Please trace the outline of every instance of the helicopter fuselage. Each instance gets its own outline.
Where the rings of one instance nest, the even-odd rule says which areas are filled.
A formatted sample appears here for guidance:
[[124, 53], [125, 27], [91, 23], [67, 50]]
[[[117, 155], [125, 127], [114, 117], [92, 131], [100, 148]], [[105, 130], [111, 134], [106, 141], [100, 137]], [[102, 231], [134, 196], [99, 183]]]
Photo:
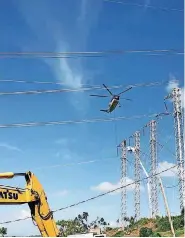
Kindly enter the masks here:
[[108, 112], [111, 113], [114, 109], [115, 111], [115, 109], [117, 106], [119, 102], [119, 100], [118, 100], [114, 98], [113, 98], [109, 104], [109, 107]]
[[[104, 87], [109, 93], [112, 97], [111, 101], [110, 101], [108, 109], [103, 109], [99, 110], [107, 113], [110, 113], [115, 110], [116, 106], [117, 107], [118, 104], [120, 108], [121, 106], [119, 102], [120, 96], [120, 95], [133, 88], [131, 87], [128, 88], [116, 95], [113, 95], [111, 91], [109, 90], [105, 84], [103, 84]], [[97, 95], [93, 94], [89, 96], [104, 97], [110, 97], [106, 95]], [[131, 100], [129, 99], [123, 98], [126, 100]]]

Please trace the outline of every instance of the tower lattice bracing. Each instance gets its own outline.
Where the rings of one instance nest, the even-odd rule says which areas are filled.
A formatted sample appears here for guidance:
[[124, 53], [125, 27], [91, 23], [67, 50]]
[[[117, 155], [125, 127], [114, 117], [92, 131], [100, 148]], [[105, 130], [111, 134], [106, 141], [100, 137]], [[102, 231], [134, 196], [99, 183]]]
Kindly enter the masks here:
[[135, 159], [135, 166], [134, 170], [135, 178], [135, 191], [134, 195], [135, 209], [135, 219], [138, 220], [139, 220], [140, 216], [140, 180], [139, 182], [140, 178], [140, 132], [138, 131], [134, 133], [135, 147], [134, 153]]
[[155, 175], [157, 172], [157, 137], [156, 126], [157, 124], [155, 120], [152, 120], [149, 125], [150, 127], [150, 151], [151, 165], [150, 174], [151, 178], [150, 180], [151, 186], [150, 184], [151, 190], [151, 194], [152, 212], [152, 217], [155, 218], [158, 214], [158, 182], [157, 175]]
[[[121, 186], [125, 186], [126, 184], [127, 168], [127, 151], [126, 140], [124, 140], [121, 144], [121, 153], [122, 151], [121, 158]], [[127, 192], [126, 187], [123, 187], [121, 190], [121, 224], [123, 229], [125, 228], [126, 224], [125, 218], [127, 217]]]
[[184, 169], [184, 141], [183, 136], [184, 138], [183, 123], [184, 125], [183, 120], [181, 101], [181, 89], [179, 88], [174, 88], [172, 92], [171, 97], [173, 98], [174, 114], [175, 135], [176, 147], [176, 152], [177, 166], [179, 182], [179, 186], [180, 202], [180, 209], [182, 210], [185, 205], [185, 189], [184, 174], [185, 176]]

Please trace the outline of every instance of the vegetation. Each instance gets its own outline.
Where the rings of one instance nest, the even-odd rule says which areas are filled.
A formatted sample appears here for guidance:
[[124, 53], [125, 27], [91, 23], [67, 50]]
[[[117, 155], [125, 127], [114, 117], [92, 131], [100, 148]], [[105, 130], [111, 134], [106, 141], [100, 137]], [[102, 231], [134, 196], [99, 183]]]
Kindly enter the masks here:
[[[157, 217], [155, 219], [141, 218], [139, 221], [135, 221], [134, 217], [129, 217], [131, 218], [125, 217], [124, 221], [125, 220], [127, 224], [127, 226], [124, 231], [118, 231], [114, 236], [120, 237], [126, 235], [134, 236], [151, 237], [162, 237], [160, 236], [167, 237], [172, 236], [169, 222], [167, 216], [163, 217]], [[184, 210], [182, 210], [181, 214], [178, 216], [172, 216], [173, 225], [174, 227], [175, 233], [177, 237], [183, 235], [184, 233], [183, 229], [184, 225]]]
[[[123, 219], [127, 222], [127, 226], [124, 231], [121, 231], [119, 227], [119, 220], [116, 221], [118, 227], [114, 228], [110, 227], [108, 223], [102, 218], [97, 217], [97, 219], [89, 223], [89, 214], [86, 212], [82, 212], [84, 213], [78, 215], [75, 219], [65, 220], [60, 220], [56, 222], [58, 226], [61, 234], [61, 236], [66, 236], [75, 234], [80, 232], [80, 234], [89, 232], [89, 228], [100, 228], [101, 233], [106, 232], [108, 236], [120, 237], [127, 236], [153, 237], [167, 237], [171, 236], [170, 225], [167, 217], [156, 217], [156, 219], [141, 218], [139, 221], [135, 221], [135, 217], [126, 217]], [[179, 216], [172, 216], [172, 219], [176, 237], [181, 236], [185, 233], [183, 229], [184, 225], [184, 209]], [[0, 230], [0, 236], [4, 236], [7, 235], [7, 228], [3, 227]]]
[[[162, 217], [160, 218], [158, 217], [156, 221], [157, 230], [163, 232], [168, 231], [170, 230], [170, 226], [167, 215], [166, 217]], [[182, 212], [181, 215], [177, 216], [172, 216], [173, 226], [174, 226], [174, 230], [183, 229], [184, 225], [184, 217]]]
[[[91, 222], [92, 223], [88, 223], [88, 219], [89, 215], [87, 212], [83, 212], [83, 214], [79, 214], [74, 220], [63, 220], [57, 221], [57, 224], [59, 227], [61, 235], [64, 236], [72, 235], [78, 233], [86, 233], [88, 232], [90, 228], [98, 228], [98, 227], [102, 230], [108, 229], [107, 225], [110, 225], [106, 222], [105, 222], [104, 218], [99, 218], [98, 216], [96, 220]], [[110, 227], [109, 229], [111, 229]]]
[[1, 228], [0, 229], [0, 234], [3, 238], [6, 234], [7, 236], [7, 228], [3, 227]]
[[143, 227], [140, 229], [139, 236], [142, 237], [152, 237], [150, 236], [154, 233], [153, 232], [151, 228]]

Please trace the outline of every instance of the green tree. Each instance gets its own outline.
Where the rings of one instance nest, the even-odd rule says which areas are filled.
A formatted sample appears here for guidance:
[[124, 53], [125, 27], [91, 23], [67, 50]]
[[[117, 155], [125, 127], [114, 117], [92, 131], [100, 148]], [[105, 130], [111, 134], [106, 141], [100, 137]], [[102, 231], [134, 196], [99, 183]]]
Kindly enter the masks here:
[[91, 228], [95, 228], [100, 227], [101, 229], [105, 229], [109, 223], [108, 223], [102, 218], [97, 217], [97, 219], [89, 224], [88, 223], [88, 219], [89, 215], [87, 212], [83, 212], [83, 214], [79, 214], [74, 220], [63, 220], [57, 221], [57, 224], [59, 227], [61, 235], [64, 236], [72, 235], [78, 233], [87, 233], [90, 227]]
[[129, 219], [128, 217], [129, 224], [129, 228], [133, 228], [133, 227], [135, 223], [135, 219], [132, 215]]
[[142, 237], [147, 237], [152, 236], [153, 233], [151, 228], [143, 227], [142, 227], [139, 232], [139, 236]]
[[60, 228], [59, 229], [62, 236], [66, 236], [71, 235], [78, 233], [83, 233], [85, 232], [84, 227], [83, 227], [78, 219], [78, 218], [73, 219], [75, 220], [63, 220], [57, 221], [57, 224]]
[[0, 229], [0, 233], [3, 238], [6, 234], [7, 236], [7, 228], [3, 227], [1, 228]]
[[184, 208], [182, 208], [181, 212], [181, 216], [184, 216]]

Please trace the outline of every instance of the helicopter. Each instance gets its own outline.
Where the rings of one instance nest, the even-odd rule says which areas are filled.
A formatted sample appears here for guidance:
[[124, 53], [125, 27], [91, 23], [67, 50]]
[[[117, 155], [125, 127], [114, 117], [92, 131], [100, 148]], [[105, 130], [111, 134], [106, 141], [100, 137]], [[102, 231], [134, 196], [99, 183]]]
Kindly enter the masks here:
[[[109, 93], [112, 97], [110, 103], [109, 101], [109, 105], [107, 109], [101, 109], [100, 111], [108, 113], [110, 113], [115, 110], [115, 109], [117, 106], [118, 104], [120, 108], [121, 106], [119, 101], [120, 99], [120, 95], [133, 88], [131, 87], [130, 87], [116, 95], [112, 94], [112, 93], [107, 87], [104, 83], [103, 85], [105, 88]], [[91, 95], [89, 96], [102, 97], [109, 97], [109, 95]], [[132, 101], [131, 99], [123, 98], [121, 99]]]

